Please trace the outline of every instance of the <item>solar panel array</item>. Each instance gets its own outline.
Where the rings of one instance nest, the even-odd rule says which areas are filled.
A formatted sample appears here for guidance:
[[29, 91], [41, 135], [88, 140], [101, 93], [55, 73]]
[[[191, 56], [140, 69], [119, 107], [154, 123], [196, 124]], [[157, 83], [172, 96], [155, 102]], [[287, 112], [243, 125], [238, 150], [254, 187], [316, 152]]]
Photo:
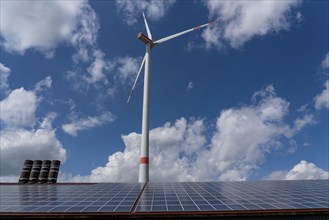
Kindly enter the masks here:
[[3, 212], [130, 212], [139, 195], [143, 185], [138, 183], [100, 183], [98, 184], [70, 185], [60, 185], [56, 184], [52, 185], [1, 185], [1, 196], [0, 211]]
[[255, 210], [286, 210], [309, 209], [329, 209], [329, 180], [304, 180], [300, 181], [270, 181], [248, 182], [221, 182], [165, 183], [149, 183], [145, 185], [140, 183], [105, 183], [87, 184], [19, 185], [8, 185], [4, 184], [0, 185], [0, 214], [7, 213], [168, 213], [172, 212], [176, 213], [199, 212], [223, 212]]
[[251, 182], [223, 182], [201, 183], [149, 183], [145, 189], [137, 207], [137, 212], [163, 212], [174, 211], [179, 212], [186, 211], [190, 212], [199, 211], [207, 212], [216, 211], [231, 211], [254, 210], [300, 209], [329, 208], [329, 189], [328, 180], [317, 181], [273, 181]]

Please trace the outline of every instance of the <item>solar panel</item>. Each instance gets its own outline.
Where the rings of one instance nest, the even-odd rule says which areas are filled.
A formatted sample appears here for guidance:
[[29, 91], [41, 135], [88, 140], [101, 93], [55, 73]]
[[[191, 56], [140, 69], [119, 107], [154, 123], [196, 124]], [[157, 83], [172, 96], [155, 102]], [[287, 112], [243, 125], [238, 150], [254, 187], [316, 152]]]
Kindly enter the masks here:
[[172, 211], [193, 212], [232, 211], [263, 210], [301, 209], [329, 208], [329, 187], [328, 180], [320, 180], [310, 181], [307, 180], [303, 181], [270, 181], [248, 182], [215, 182], [193, 183], [149, 183], [146, 187], [137, 206], [136, 212], [168, 212]]
[[141, 191], [143, 184], [135, 183], [101, 183], [97, 184], [85, 184], [63, 185], [59, 184], [49, 185], [44, 184], [38, 185], [1, 185], [1, 189], [0, 212], [81, 212], [130, 212], [138, 197]]
[[75, 213], [126, 213], [127, 215], [149, 213], [226, 213], [243, 211], [294, 210], [305, 210], [324, 209], [329, 210], [329, 180], [304, 180], [300, 181], [269, 181], [247, 182], [196, 182], [174, 183], [149, 183], [145, 185], [141, 183], [107, 183], [85, 184], [14, 184], [11, 185], [5, 184], [0, 184], [0, 214], [9, 213], [21, 213], [25, 214], [42, 213], [48, 214], [57, 213], [62, 213], [66, 214]]

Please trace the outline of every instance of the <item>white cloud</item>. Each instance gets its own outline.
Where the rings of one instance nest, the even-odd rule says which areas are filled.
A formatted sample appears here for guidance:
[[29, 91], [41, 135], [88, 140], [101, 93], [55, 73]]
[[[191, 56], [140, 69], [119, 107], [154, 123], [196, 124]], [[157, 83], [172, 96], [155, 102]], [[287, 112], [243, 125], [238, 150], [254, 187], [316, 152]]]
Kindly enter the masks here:
[[136, 23], [138, 20], [142, 20], [142, 12], [144, 11], [146, 15], [148, 20], [150, 20], [157, 21], [163, 17], [164, 17], [168, 10], [175, 2], [175, 0], [137, 0], [133, 1], [127, 0], [117, 0], [116, 2], [116, 6], [118, 10], [122, 15], [125, 21], [128, 25], [132, 25]]
[[302, 129], [304, 127], [310, 124], [314, 124], [315, 122], [314, 116], [310, 114], [306, 114], [308, 115], [305, 115], [301, 118], [297, 118], [294, 123], [295, 127], [293, 128], [298, 131]]
[[117, 75], [116, 79], [120, 80], [122, 84], [123, 83], [127, 82], [133, 83], [137, 74], [138, 71], [141, 64], [141, 59], [140, 59], [127, 56], [123, 57], [120, 57], [115, 59], [114, 62], [113, 62], [116, 67], [117, 71]]
[[301, 160], [298, 164], [293, 167], [290, 171], [276, 171], [270, 174], [267, 178], [267, 179], [276, 180], [294, 180], [313, 179], [329, 179], [329, 172], [326, 171], [316, 166], [315, 164], [307, 162], [308, 161]]
[[76, 105], [74, 101], [70, 98], [66, 103], [68, 104], [71, 111], [76, 107]]
[[[188, 157], [192, 158], [196, 154], [200, 151], [206, 140], [202, 134], [204, 130], [203, 120], [190, 120], [188, 123], [186, 119], [182, 118], [175, 122], [175, 124], [166, 123], [163, 127], [156, 128], [150, 131], [150, 149], [151, 161], [150, 163], [152, 167], [150, 175], [153, 181], [156, 180], [161, 181], [186, 181], [192, 179], [191, 169]], [[123, 152], [117, 152], [109, 156], [106, 166], [97, 168], [92, 171], [90, 176], [77, 176], [69, 179], [72, 181], [90, 181], [94, 182], [107, 181], [137, 181], [138, 176], [140, 143], [141, 135], [134, 132], [127, 135], [121, 136], [124, 142], [126, 147]]]
[[329, 52], [328, 52], [321, 63], [321, 67], [324, 69], [329, 68]]
[[287, 151], [288, 154], [293, 154], [297, 151], [298, 147], [297, 142], [295, 140], [291, 139], [290, 141], [289, 139], [289, 143], [290, 145]]
[[28, 49], [32, 48], [44, 53], [47, 57], [51, 57], [56, 47], [61, 43], [71, 44], [76, 49], [76, 53], [72, 56], [75, 63], [91, 61], [96, 65], [102, 52], [96, 49], [96, 44], [99, 27], [98, 19], [96, 14], [87, 1], [83, 0], [71, 1], [63, 1], [55, 0], [50, 2], [38, 1], [6, 1], [1, 3], [1, 35], [3, 38], [2, 46], [8, 51], [23, 54]]
[[[61, 44], [67, 44], [74, 47], [75, 51], [72, 56], [73, 66], [71, 70], [66, 71], [65, 76], [72, 84], [75, 89], [88, 89], [91, 85], [98, 89], [104, 89], [104, 85], [108, 91], [102, 94], [113, 95], [118, 87], [124, 82], [131, 81], [132, 76], [137, 72], [139, 65], [139, 59], [127, 56], [115, 58], [112, 60], [106, 59], [105, 53], [97, 47], [98, 31], [100, 27], [99, 20], [95, 12], [87, 1], [65, 1], [55, 0], [50, 2], [36, 1], [6, 1], [1, 3], [1, 36], [3, 40], [0, 45], [10, 52], [16, 52], [22, 54], [29, 49], [34, 49], [42, 53], [48, 58], [52, 56], [57, 46]], [[1, 63], [1, 68], [4, 72], [1, 75], [1, 89], [4, 94], [8, 90], [7, 79], [9, 74], [5, 66]], [[51, 78], [49, 77], [35, 86], [35, 92], [51, 86]], [[155, 2], [156, 7], [148, 6], [149, 10], [153, 12], [161, 9], [157, 7], [170, 4], [166, 2], [160, 3]]]
[[51, 118], [46, 117], [39, 128], [35, 129], [25, 129], [21, 128], [11, 129], [6, 129], [1, 131], [0, 144], [1, 142], [1, 176], [6, 176], [14, 174], [19, 174], [20, 170], [25, 159], [58, 159], [65, 163], [66, 157], [66, 151], [56, 136], [55, 131], [51, 126], [52, 117], [48, 116]]
[[7, 67], [3, 64], [0, 61], [0, 92], [7, 95], [7, 93], [9, 93], [8, 77], [10, 76], [11, 70], [11, 69]]
[[[225, 1], [208, 0], [205, 3], [209, 11], [209, 17], [213, 19], [218, 19], [218, 21], [215, 25], [204, 30], [202, 36], [206, 43], [207, 47], [215, 46], [218, 48], [222, 48], [222, 41], [224, 41], [234, 48], [239, 48], [247, 41], [255, 37], [278, 32], [282, 30], [289, 30], [292, 10], [300, 4], [300, 0], [274, 1]], [[297, 14], [294, 19], [298, 19], [299, 15]]]
[[316, 122], [314, 115], [310, 114], [306, 114], [299, 117], [294, 121], [294, 124], [292, 128], [285, 133], [285, 134], [287, 137], [291, 137], [294, 136], [294, 135], [305, 127], [309, 125], [315, 124]]
[[1, 122], [4, 123], [5, 127], [13, 128], [26, 127], [33, 127], [36, 121], [35, 117], [35, 113], [38, 103], [38, 98], [36, 94], [31, 91], [27, 91], [23, 88], [19, 88], [12, 91], [10, 93], [5, 99], [0, 102], [1, 112]]
[[140, 59], [128, 56], [120, 57], [115, 58], [111, 61], [104, 58], [105, 54], [99, 50], [96, 50], [94, 53], [95, 60], [88, 69], [88, 73], [91, 75], [85, 79], [90, 83], [94, 83], [101, 80], [107, 82], [106, 75], [113, 75], [113, 85], [120, 85], [125, 83], [128, 81], [132, 83], [138, 71], [140, 64]]
[[[107, 75], [112, 68], [111, 62], [105, 58], [105, 53], [100, 49], [98, 49], [97, 45], [98, 31], [100, 27], [99, 22], [97, 15], [90, 5], [85, 4], [82, 12], [78, 16], [79, 24], [71, 39], [71, 42], [74, 47], [76, 51], [72, 57], [74, 63], [73, 68], [65, 73], [66, 78], [72, 83], [74, 88], [78, 90], [83, 89], [89, 88], [90, 85], [94, 86], [98, 88], [103, 88], [99, 85], [105, 85], [109, 88], [109, 80], [107, 79]], [[86, 70], [82, 69], [81, 66], [89, 66]]]
[[52, 80], [50, 76], [47, 77], [43, 80], [39, 81], [35, 86], [34, 88], [35, 92], [40, 92], [51, 87], [52, 83]]
[[98, 116], [93, 117], [81, 118], [73, 117], [72, 122], [67, 124], [64, 124], [62, 127], [63, 131], [73, 136], [77, 136], [78, 132], [78, 131], [91, 129], [92, 128], [100, 126], [109, 122], [111, 122], [115, 120], [117, 118], [110, 112], [104, 112], [104, 113]]
[[[150, 131], [150, 180], [155, 181], [197, 181], [232, 180], [247, 180], [257, 168], [263, 163], [270, 152], [282, 150], [281, 141], [286, 138], [285, 134], [296, 127], [296, 132], [306, 126], [313, 117], [305, 116], [298, 120], [292, 128], [284, 121], [288, 112], [289, 103], [276, 95], [274, 88], [270, 85], [253, 95], [252, 104], [223, 110], [218, 117], [215, 129], [210, 137], [206, 135], [213, 125], [206, 126], [203, 119], [189, 119], [181, 118], [173, 124], [167, 122], [163, 126], [155, 128]], [[121, 136], [126, 148], [109, 156], [108, 163], [104, 166], [94, 169], [89, 176], [81, 176], [69, 177], [70, 180], [79, 181], [137, 181], [138, 176], [139, 156], [141, 135], [134, 132], [127, 135]], [[292, 150], [285, 146], [284, 151]]]
[[42, 52], [47, 56], [51, 57], [57, 45], [62, 42], [69, 42], [79, 22], [78, 17], [86, 3], [86, 1], [52, 1], [48, 2], [42, 1], [3, 1], [1, 4], [0, 22], [1, 20], [1, 35], [4, 40], [2, 44], [5, 49], [9, 51], [24, 54], [25, 50], [32, 48]]
[[52, 128], [52, 123], [56, 116], [56, 113], [50, 113], [40, 119], [36, 115], [36, 110], [42, 99], [43, 98], [36, 93], [42, 89], [49, 87], [51, 83], [51, 79], [48, 76], [46, 79], [41, 81], [35, 85], [35, 91], [28, 91], [22, 88], [12, 90], [0, 103], [1, 114], [0, 157], [0, 177], [1, 181], [17, 181], [19, 173], [25, 159], [58, 159], [65, 163], [66, 157], [66, 151], [56, 136], [56, 130]]
[[319, 110], [323, 108], [329, 108], [329, 80], [327, 80], [324, 84], [325, 89], [319, 94], [318, 95], [314, 97], [315, 107], [318, 111]]
[[100, 80], [103, 80], [106, 76], [105, 77], [105, 72], [108, 68], [109, 70], [108, 62], [104, 60], [104, 58], [105, 54], [101, 51], [100, 50], [96, 50], [95, 52], [94, 50], [94, 56], [95, 60], [93, 62], [87, 70], [90, 75], [91, 76], [87, 78], [87, 81], [90, 83], [94, 83]]
[[95, 88], [101, 88], [108, 91], [106, 92], [102, 92], [102, 95], [106, 95], [113, 96], [122, 85], [131, 85], [135, 78], [141, 63], [141, 59], [128, 56], [121, 57], [117, 57], [111, 60], [106, 59], [104, 53], [99, 50], [94, 50], [94, 60], [91, 64], [87, 69], [87, 74], [79, 70], [67, 71], [65, 76], [73, 85], [76, 90], [87, 88], [91, 85], [95, 86]]
[[99, 25], [98, 19], [96, 14], [94, 10], [88, 4], [84, 4], [83, 10], [78, 15], [77, 19], [79, 20], [79, 24], [77, 25], [77, 29], [74, 33], [71, 39], [71, 43], [76, 48], [76, 52], [73, 56], [73, 61], [76, 63], [82, 62], [86, 62], [92, 60], [91, 58], [97, 59], [99, 53], [97, 52], [96, 45], [98, 35]]
[[[72, 83], [75, 89], [85, 89], [91, 86], [108, 90], [109, 95], [113, 95], [119, 85], [121, 85], [127, 81], [132, 81], [132, 77], [137, 73], [139, 66], [139, 59], [127, 56], [114, 58], [113, 60], [106, 59], [106, 54], [100, 49], [98, 49], [97, 44], [98, 31], [100, 27], [98, 18], [94, 10], [87, 4], [85, 4], [82, 9], [81, 13], [77, 15], [79, 23], [71, 38], [71, 42], [76, 51], [72, 57], [74, 64], [73, 69], [66, 72], [65, 75], [68, 80]], [[81, 66], [88, 66], [85, 72], [81, 67]]]
[[300, 23], [303, 21], [303, 16], [301, 12], [297, 12], [296, 16], [296, 20], [299, 24]]
[[205, 179], [228, 180], [244, 180], [248, 178], [252, 171], [258, 167], [265, 159], [266, 155], [272, 150], [278, 148], [279, 142], [279, 138], [288, 130], [288, 126], [283, 121], [284, 117], [288, 112], [289, 103], [283, 99], [276, 96], [274, 92], [273, 86], [269, 86], [254, 95], [254, 100], [260, 99], [258, 102], [249, 106], [244, 106], [238, 109], [230, 109], [222, 111], [217, 121], [217, 129], [212, 138], [210, 151], [205, 153], [202, 157], [198, 158], [200, 164], [198, 167], [206, 166], [208, 170], [201, 170], [199, 175], [203, 175]]
[[1, 114], [1, 123], [3, 123], [6, 128], [19, 128], [26, 127], [32, 128], [35, 124], [36, 120], [35, 116], [35, 112], [41, 98], [42, 97], [38, 97], [36, 93], [40, 92], [46, 89], [51, 87], [52, 81], [50, 75], [43, 80], [39, 81], [34, 87], [34, 91], [28, 91], [23, 88], [12, 90], [6, 98], [0, 102]]
[[188, 85], [186, 89], [188, 91], [189, 91], [195, 87], [194, 83], [191, 81], [188, 83]]
[[54, 129], [52, 128], [51, 123], [54, 118], [54, 114], [50, 114], [44, 118], [41, 124], [35, 127], [36, 121], [35, 112], [39, 102], [38, 101], [39, 97], [31, 91], [27, 91], [22, 88], [13, 90], [0, 104], [1, 108], [1, 121], [3, 124], [1, 131], [0, 143], [1, 157], [1, 176], [6, 179], [4, 176], [13, 175], [18, 175], [21, 167], [24, 160], [29, 158], [36, 159], [59, 159], [65, 161], [66, 157], [66, 152], [59, 141], [57, 140]]
[[0, 73], [6, 74], [10, 74], [11, 71], [10, 68], [6, 67], [4, 64], [0, 63]]
[[[67, 44], [73, 46], [75, 51], [72, 57], [75, 67], [66, 75], [76, 84], [75, 87], [87, 86], [101, 81], [107, 85], [105, 74], [110, 63], [104, 58], [105, 54], [101, 50], [97, 49], [97, 41], [99, 26], [98, 17], [86, 0], [76, 1], [65, 1], [55, 0], [50, 2], [38, 1], [6, 1], [1, 3], [1, 35], [3, 39], [2, 45], [8, 52], [16, 52], [22, 54], [29, 49], [34, 49], [41, 52], [48, 58], [52, 57], [57, 46], [61, 44]], [[89, 66], [86, 71], [80, 68], [82, 62], [84, 66]]]
[[214, 46], [219, 49], [223, 47], [223, 45], [222, 38], [221, 40], [223, 29], [218, 26], [213, 26], [206, 28], [202, 33], [202, 37], [205, 41], [206, 45], [205, 45], [207, 50], [213, 47]]
[[[325, 87], [322, 92], [313, 98], [315, 106], [316, 109], [319, 110], [323, 108], [325, 108], [329, 109], [329, 80], [328, 80], [324, 83], [324, 87]], [[325, 56], [321, 63], [321, 67], [324, 71], [325, 70], [329, 68], [329, 51]]]

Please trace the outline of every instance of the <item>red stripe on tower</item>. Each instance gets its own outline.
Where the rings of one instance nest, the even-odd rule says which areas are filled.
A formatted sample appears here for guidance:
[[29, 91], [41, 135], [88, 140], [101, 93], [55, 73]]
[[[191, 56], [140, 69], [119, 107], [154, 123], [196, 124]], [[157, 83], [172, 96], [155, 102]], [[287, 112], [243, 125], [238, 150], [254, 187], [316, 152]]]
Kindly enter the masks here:
[[149, 158], [147, 157], [141, 157], [140, 160], [140, 164], [148, 164], [149, 162]]
[[198, 26], [192, 29], [194, 30], [198, 30], [198, 29], [202, 28], [202, 26]]

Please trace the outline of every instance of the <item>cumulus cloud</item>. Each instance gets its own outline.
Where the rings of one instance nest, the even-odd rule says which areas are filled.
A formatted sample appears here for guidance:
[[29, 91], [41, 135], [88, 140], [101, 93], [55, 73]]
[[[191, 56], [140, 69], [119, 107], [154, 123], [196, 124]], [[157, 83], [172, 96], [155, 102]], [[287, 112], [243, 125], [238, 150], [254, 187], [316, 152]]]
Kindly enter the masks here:
[[276, 171], [270, 174], [267, 178], [267, 179], [274, 180], [293, 180], [314, 179], [329, 179], [329, 172], [326, 171], [318, 167], [314, 164], [308, 162], [304, 160], [301, 160], [298, 164], [294, 166], [291, 170], [287, 171]]
[[52, 122], [56, 116], [54, 113], [50, 113], [44, 117], [40, 123], [36, 115], [36, 111], [41, 99], [34, 91], [28, 91], [23, 88], [19, 88], [11, 91], [9, 95], [5, 99], [0, 102], [1, 114], [1, 125], [0, 148], [1, 153], [0, 172], [1, 180], [6, 181], [16, 178], [16, 182], [20, 171], [20, 170], [25, 159], [59, 159], [65, 162], [66, 158], [66, 151], [56, 136], [55, 132], [56, 130], [52, 128]]
[[283, 121], [284, 117], [288, 112], [289, 103], [275, 94], [273, 86], [268, 86], [262, 91], [255, 93], [253, 99], [258, 101], [248, 106], [244, 106], [238, 109], [234, 108], [222, 111], [217, 120], [217, 129], [211, 140], [211, 149], [200, 158], [199, 163], [199, 167], [206, 165], [211, 172], [206, 172], [202, 171], [199, 175], [207, 174], [206, 179], [229, 180], [246, 180], [254, 169], [265, 160], [266, 155], [272, 150], [278, 149], [279, 143], [279, 138], [283, 136], [289, 129], [287, 124]]
[[329, 52], [328, 52], [321, 63], [321, 67], [324, 69], [325, 69], [329, 68]]
[[[3, 40], [2, 45], [8, 52], [16, 52], [22, 54], [29, 49], [34, 49], [43, 53], [49, 58], [52, 57], [57, 46], [61, 44], [67, 44], [73, 46], [75, 53], [71, 56], [75, 66], [68, 74], [78, 88], [80, 84], [89, 85], [101, 81], [106, 83], [105, 74], [109, 62], [104, 58], [105, 54], [101, 50], [97, 49], [97, 41], [99, 26], [98, 17], [87, 1], [62, 1], [56, 0], [51, 2], [35, 1], [26, 1], [22, 2], [16, 1], [6, 1], [1, 4], [1, 35]], [[87, 71], [80, 69], [81, 64], [88, 66]], [[40, 89], [38, 86], [48, 86], [44, 84], [42, 85], [35, 85]], [[80, 83], [81, 79], [85, 82]]]
[[38, 103], [38, 99], [35, 93], [31, 91], [27, 91], [23, 88], [19, 88], [12, 91], [5, 99], [0, 102], [1, 110], [1, 122], [7, 127], [11, 128], [28, 127], [32, 127], [35, 123], [36, 119], [35, 117], [35, 113]]
[[[6, 1], [1, 3], [1, 36], [4, 41], [0, 44], [8, 51], [22, 54], [29, 49], [34, 49], [43, 53], [46, 57], [51, 58], [57, 46], [61, 44], [72, 45], [76, 52], [72, 55], [72, 59], [75, 65], [74, 70], [69, 71], [71, 77], [70, 79], [74, 78], [75, 82], [83, 80], [85, 84], [93, 84], [102, 80], [106, 82], [104, 73], [106, 68], [106, 62], [104, 59], [104, 53], [96, 47], [99, 27], [98, 19], [96, 14], [87, 1], [83, 0], [79, 1], [63, 1], [55, 0], [50, 2], [38, 1]], [[89, 67], [86, 71], [79, 69], [81, 63]], [[40, 89], [38, 86], [48, 86], [47, 85], [35, 85]]]
[[[212, 125], [207, 126], [203, 119], [191, 119], [180, 118], [174, 123], [167, 122], [163, 126], [155, 128], [150, 131], [150, 178], [154, 181], [194, 181], [247, 180], [252, 174], [266, 159], [267, 155], [274, 151], [282, 150], [287, 151], [287, 147], [283, 147], [282, 140], [289, 139], [285, 134], [293, 129], [299, 130], [306, 126], [311, 119], [305, 116], [300, 119], [292, 127], [284, 121], [288, 113], [289, 103], [276, 95], [274, 87], [270, 85], [255, 93], [250, 104], [221, 111], [217, 119], [215, 128], [210, 136], [207, 135]], [[138, 175], [138, 166], [141, 138], [140, 134], [134, 132], [122, 137], [125, 146], [124, 150], [115, 153], [109, 156], [107, 165], [93, 169], [89, 176], [71, 176], [68, 180], [81, 181], [137, 181]]]
[[34, 87], [34, 91], [28, 91], [23, 88], [16, 89], [11, 91], [0, 103], [1, 111], [1, 123], [7, 128], [16, 128], [29, 127], [29, 128], [33, 127], [36, 121], [35, 112], [41, 98], [37, 96], [37, 93], [42, 91], [51, 87], [52, 81], [50, 75], [44, 79], [38, 82]]
[[7, 95], [8, 91], [9, 93], [8, 77], [10, 76], [11, 71], [12, 70], [4, 65], [5, 64], [0, 63], [0, 92]]
[[[254, 37], [263, 36], [272, 33], [276, 33], [282, 30], [289, 30], [291, 23], [292, 16], [291, 16], [293, 9], [297, 7], [300, 3], [300, 0], [275, 1], [225, 1], [208, 0], [205, 3], [209, 11], [209, 17], [212, 19], [218, 19], [218, 22], [214, 25], [204, 30], [202, 36], [206, 43], [206, 47], [216, 46], [217, 48], [221, 48], [224, 42], [229, 44], [232, 48], [239, 48], [246, 42]], [[301, 16], [299, 11], [293, 18], [297, 19]]]
[[323, 108], [329, 108], [329, 80], [327, 80], [324, 84], [324, 89], [321, 93], [314, 97], [315, 107], [318, 111], [319, 110]]
[[71, 123], [65, 124], [62, 127], [63, 131], [73, 136], [77, 136], [78, 132], [78, 131], [91, 129], [92, 128], [100, 126], [109, 122], [111, 122], [115, 120], [117, 118], [110, 112], [104, 112], [104, 113], [98, 116], [90, 117], [90, 116], [86, 118], [81, 118], [73, 117]]
[[175, 2], [175, 0], [138, 0], [134, 1], [126, 0], [117, 0], [116, 2], [116, 6], [119, 12], [123, 17], [125, 21], [128, 25], [132, 25], [136, 23], [139, 19], [142, 19], [142, 14], [143, 10], [146, 13], [147, 19], [155, 21], [157, 21], [163, 17], [164, 17], [168, 10]]
[[[196, 153], [200, 151], [206, 140], [202, 133], [204, 132], [204, 127], [203, 120], [198, 120], [192, 119], [188, 121], [182, 117], [173, 124], [168, 122], [163, 127], [155, 128], [150, 131], [150, 146], [151, 164], [152, 168], [150, 171], [152, 180], [165, 181], [177, 180], [184, 181], [192, 179], [191, 173], [191, 167], [189, 167], [189, 161], [188, 157], [192, 159]], [[117, 152], [109, 156], [107, 164], [103, 167], [99, 167], [93, 170], [90, 176], [76, 176], [70, 179], [70, 181], [90, 181], [94, 182], [111, 181], [138, 181], [139, 159], [139, 155], [141, 139], [141, 135], [134, 132], [127, 135], [121, 136], [126, 147], [123, 152]]]
[[1, 4], [0, 22], [1, 20], [1, 35], [3, 39], [2, 45], [7, 51], [16, 52], [23, 54], [28, 49], [35, 49], [42, 52], [51, 57], [57, 45], [62, 42], [69, 42], [71, 39], [79, 21], [78, 16], [86, 3], [85, 1], [53, 1], [49, 2], [41, 1], [3, 1]]
[[65, 162], [66, 158], [66, 151], [56, 136], [55, 131], [51, 126], [50, 122], [52, 120], [48, 115], [43, 121], [41, 125], [36, 129], [22, 129], [24, 128], [10, 129], [2, 130], [0, 139], [1, 147], [1, 176], [6, 176], [14, 174], [18, 175], [23, 163], [25, 159], [58, 159]]

